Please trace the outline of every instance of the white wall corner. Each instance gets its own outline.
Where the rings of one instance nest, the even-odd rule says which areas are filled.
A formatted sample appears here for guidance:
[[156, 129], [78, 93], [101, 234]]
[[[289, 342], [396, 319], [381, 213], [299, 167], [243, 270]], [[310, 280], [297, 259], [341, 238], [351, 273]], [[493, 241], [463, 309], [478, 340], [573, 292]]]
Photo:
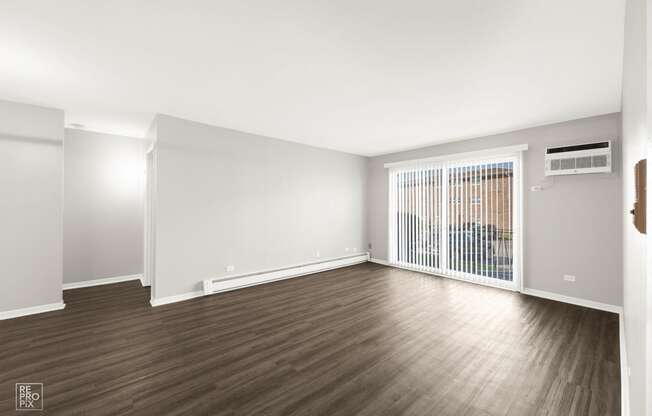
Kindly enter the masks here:
[[386, 260], [374, 258], [370, 258], [369, 261], [370, 262], [387, 266], [391, 266], [389, 262]]

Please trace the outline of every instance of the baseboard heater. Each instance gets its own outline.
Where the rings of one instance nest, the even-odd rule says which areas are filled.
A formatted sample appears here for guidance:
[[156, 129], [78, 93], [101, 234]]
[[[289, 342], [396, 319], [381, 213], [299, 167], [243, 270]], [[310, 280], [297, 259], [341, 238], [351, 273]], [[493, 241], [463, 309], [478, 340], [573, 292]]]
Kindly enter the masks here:
[[234, 290], [242, 288], [296, 277], [366, 262], [369, 260], [369, 253], [360, 253], [347, 256], [327, 259], [320, 261], [290, 266], [286, 267], [239, 275], [212, 279], [203, 280], [203, 291], [205, 295]]

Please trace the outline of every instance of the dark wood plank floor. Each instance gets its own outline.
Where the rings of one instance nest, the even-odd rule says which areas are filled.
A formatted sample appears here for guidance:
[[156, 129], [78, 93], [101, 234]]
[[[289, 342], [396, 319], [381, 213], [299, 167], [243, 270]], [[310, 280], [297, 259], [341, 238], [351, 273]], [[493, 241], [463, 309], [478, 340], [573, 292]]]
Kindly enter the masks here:
[[619, 415], [620, 397], [618, 316], [612, 314], [369, 263], [155, 308], [148, 307], [149, 291], [134, 282], [65, 291], [66, 310], [0, 322], [0, 412], [14, 414], [14, 382], [44, 382], [45, 414], [222, 415], [456, 415], [478, 416], [505, 415]]

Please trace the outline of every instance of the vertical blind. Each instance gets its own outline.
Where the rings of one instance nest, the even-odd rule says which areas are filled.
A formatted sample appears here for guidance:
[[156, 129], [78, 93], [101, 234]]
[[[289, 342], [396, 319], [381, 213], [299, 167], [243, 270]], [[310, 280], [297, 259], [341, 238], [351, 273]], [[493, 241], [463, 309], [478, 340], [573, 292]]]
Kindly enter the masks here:
[[406, 167], [389, 168], [389, 255], [391, 263], [404, 267], [433, 272], [447, 276], [493, 285], [516, 288], [517, 274], [516, 257], [518, 236], [517, 221], [517, 190], [514, 183], [518, 158], [498, 158], [462, 163], [432, 163]]

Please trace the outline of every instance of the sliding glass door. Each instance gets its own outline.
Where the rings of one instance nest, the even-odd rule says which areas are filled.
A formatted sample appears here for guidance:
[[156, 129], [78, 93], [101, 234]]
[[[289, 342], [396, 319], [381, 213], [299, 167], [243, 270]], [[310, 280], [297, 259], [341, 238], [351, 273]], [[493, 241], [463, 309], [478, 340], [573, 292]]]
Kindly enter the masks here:
[[451, 277], [492, 285], [517, 289], [519, 278], [519, 216], [519, 157], [502, 157], [490, 159], [452, 162], [437, 162], [389, 168], [389, 234], [390, 262], [399, 266], [432, 272]]

